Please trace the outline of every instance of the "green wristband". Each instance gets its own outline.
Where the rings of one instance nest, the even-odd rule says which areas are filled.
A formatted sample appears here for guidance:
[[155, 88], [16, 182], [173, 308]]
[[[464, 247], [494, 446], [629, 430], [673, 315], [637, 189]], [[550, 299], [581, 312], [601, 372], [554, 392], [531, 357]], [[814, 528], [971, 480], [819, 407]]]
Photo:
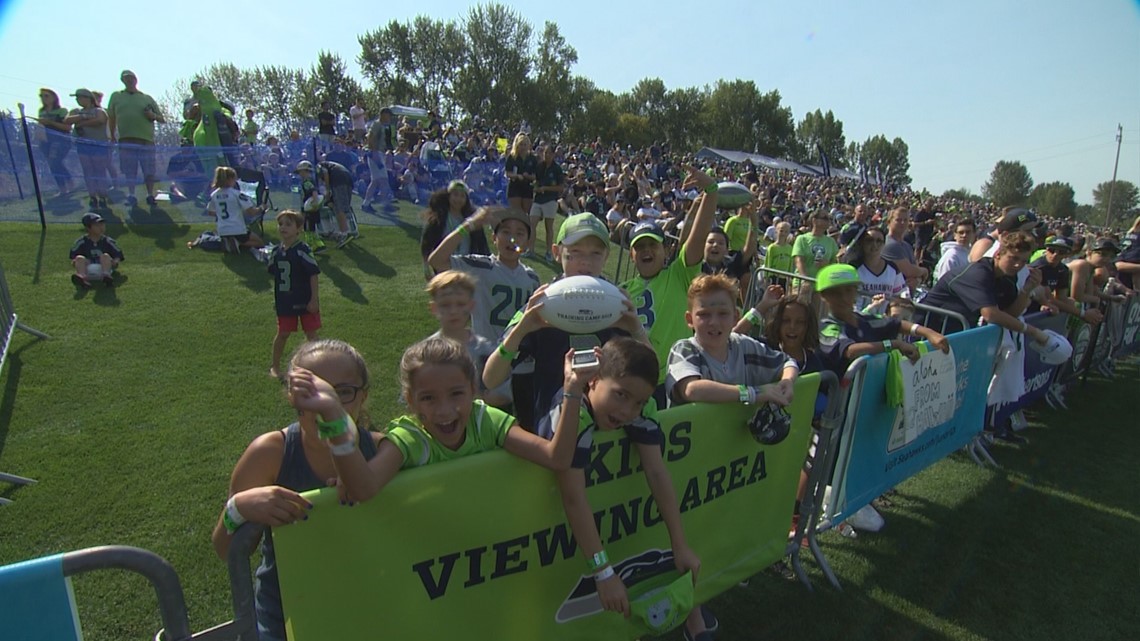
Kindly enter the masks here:
[[457, 229], [458, 233], [463, 237], [469, 237], [470, 232], [465, 223], [461, 223]]
[[332, 421], [327, 421], [317, 420], [318, 434], [320, 438], [328, 440], [344, 434], [349, 431], [349, 419], [347, 415], [344, 415]]
[[604, 549], [587, 559], [588, 567], [589, 571], [592, 573], [609, 564], [608, 556]]
[[716, 193], [720, 186], [716, 183], [712, 183], [703, 189], [704, 193], [709, 194]]
[[519, 352], [513, 352], [506, 349], [504, 344], [500, 343], [497, 350], [500, 356], [512, 362], [518, 356]]
[[747, 311], [744, 315], [744, 319], [750, 323], [754, 325], [761, 325], [761, 318], [754, 308]]

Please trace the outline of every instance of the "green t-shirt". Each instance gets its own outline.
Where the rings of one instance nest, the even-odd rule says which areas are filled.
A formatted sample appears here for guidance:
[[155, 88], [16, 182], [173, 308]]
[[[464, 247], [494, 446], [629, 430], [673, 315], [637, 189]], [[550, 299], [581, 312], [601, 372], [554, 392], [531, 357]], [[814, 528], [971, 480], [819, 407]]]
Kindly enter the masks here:
[[150, 96], [141, 92], [130, 93], [124, 90], [113, 92], [108, 102], [107, 111], [108, 115], [116, 120], [116, 131], [112, 132], [119, 139], [128, 138], [139, 139], [153, 142], [155, 128], [154, 123], [146, 118], [144, 112], [148, 107], [156, 116], [162, 112]]
[[259, 127], [255, 121], [251, 119], [248, 119], [242, 128], [242, 133], [246, 143], [256, 144], [257, 140], [257, 135], [259, 132]]
[[403, 469], [438, 463], [501, 448], [505, 440], [508, 431], [515, 421], [512, 416], [496, 408], [488, 406], [481, 400], [475, 400], [466, 428], [464, 441], [457, 450], [448, 449], [434, 439], [421, 425], [417, 417], [407, 415], [397, 418], [389, 424], [386, 436], [400, 451], [404, 458]]
[[1032, 254], [1029, 261], [1031, 263], [1036, 261], [1045, 255], [1045, 249], [1039, 249]]
[[792, 256], [792, 245], [788, 244], [772, 244], [768, 246], [765, 258], [765, 267], [772, 269], [788, 272], [794, 272], [794, 262]]
[[795, 240], [792, 252], [793, 257], [804, 257], [806, 272], [807, 276], [814, 278], [821, 267], [833, 263], [838, 255], [838, 245], [834, 239], [829, 236], [816, 236], [809, 234], [800, 234]]
[[725, 235], [727, 236], [729, 249], [731, 251], [741, 251], [746, 243], [748, 234], [751, 230], [751, 222], [749, 218], [739, 215], [735, 215], [728, 218], [724, 226]]
[[629, 294], [640, 322], [647, 331], [650, 341], [659, 359], [659, 384], [664, 382], [669, 351], [676, 341], [693, 335], [685, 320], [688, 302], [687, 291], [694, 278], [701, 273], [701, 262], [689, 267], [684, 262], [685, 246], [681, 247], [677, 259], [650, 280], [639, 277], [627, 281], [623, 286]]

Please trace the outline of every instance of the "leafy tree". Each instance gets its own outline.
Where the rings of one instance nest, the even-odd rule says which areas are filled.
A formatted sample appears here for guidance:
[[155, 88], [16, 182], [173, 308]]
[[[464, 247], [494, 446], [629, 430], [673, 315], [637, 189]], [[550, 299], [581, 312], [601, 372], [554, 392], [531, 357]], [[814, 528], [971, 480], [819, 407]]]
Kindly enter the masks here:
[[571, 115], [589, 98], [587, 94], [575, 93], [575, 80], [571, 68], [577, 63], [578, 55], [574, 47], [570, 45], [561, 34], [556, 23], [546, 21], [534, 57], [534, 95], [530, 103], [532, 113], [527, 120], [538, 131], [562, 132], [568, 124]]
[[1040, 213], [1051, 217], [1071, 219], [1076, 210], [1076, 204], [1074, 199], [1075, 193], [1070, 184], [1061, 182], [1051, 182], [1036, 185], [1029, 195], [1028, 204]]
[[965, 201], [982, 203], [983, 201], [981, 196], [972, 192], [969, 188], [964, 187], [960, 188], [947, 190], [942, 193], [942, 198], [955, 199]]
[[813, 112], [808, 112], [796, 128], [797, 161], [815, 164], [820, 162], [818, 149], [822, 148], [832, 166], [839, 167], [848, 167], [845, 156], [847, 146], [843, 130], [843, 122], [835, 118], [832, 111], [828, 110], [825, 115], [818, 109]]
[[615, 134], [615, 141], [624, 145], [632, 145], [639, 148], [647, 147], [653, 142], [654, 134], [648, 117], [629, 113], [621, 113], [618, 118]]
[[890, 184], [905, 186], [910, 184], [911, 180], [909, 173], [909, 148], [901, 138], [897, 137], [891, 142], [884, 135], [878, 135], [868, 138], [860, 147], [860, 159], [867, 167], [870, 178], [875, 178], [877, 169], [882, 180]]
[[298, 113], [297, 106], [302, 103], [301, 94], [304, 83], [304, 72], [300, 70], [274, 66], [257, 67], [253, 72], [253, 82], [258, 88], [257, 100], [253, 107], [259, 113], [263, 132], [274, 131], [284, 136], [304, 114]]
[[[1110, 227], [1122, 224], [1126, 226], [1130, 225], [1133, 215], [1133, 211], [1140, 202], [1140, 193], [1136, 185], [1126, 180], [1116, 180], [1115, 185], [1115, 190], [1112, 194], [1112, 211], [1108, 218]], [[1110, 193], [1112, 189], [1112, 181], [1107, 181], [1099, 184], [1093, 189], [1095, 220], [1089, 221], [1098, 224], [1104, 224]]]
[[617, 97], [611, 92], [602, 90], [593, 90], [588, 102], [585, 108], [572, 116], [566, 133], [569, 138], [576, 141], [591, 141], [599, 137], [606, 143], [612, 142], [617, 139], [619, 114]]
[[[230, 63], [221, 63], [210, 66], [195, 77], [201, 80], [210, 87], [218, 98], [232, 104], [240, 111], [257, 104], [258, 89], [255, 76], [252, 72], [241, 69]], [[183, 90], [186, 97], [190, 95], [189, 83], [186, 84]], [[181, 114], [181, 105], [179, 105], [177, 113]]]
[[307, 118], [314, 119], [319, 111], [321, 102], [328, 101], [333, 113], [346, 113], [356, 98], [362, 96], [363, 90], [357, 81], [350, 75], [344, 62], [337, 54], [320, 50], [317, 62], [303, 80], [298, 109]]
[[683, 150], [695, 149], [706, 136], [702, 114], [706, 107], [709, 95], [706, 89], [695, 87], [670, 90], [665, 96], [665, 106], [659, 117], [658, 136], [662, 137], [676, 149]]
[[1021, 162], [1001, 160], [996, 164], [991, 174], [990, 180], [982, 186], [982, 195], [999, 207], [1025, 204], [1028, 200], [1033, 185], [1033, 181], [1027, 168]]
[[500, 3], [472, 7], [461, 23], [467, 39], [468, 51], [454, 75], [452, 87], [456, 104], [467, 113], [493, 120], [516, 121], [529, 117], [529, 107], [516, 98], [525, 93], [532, 62], [530, 51], [532, 27], [520, 14]]
[[794, 146], [794, 123], [790, 108], [780, 106], [780, 93], [774, 90], [762, 95], [753, 81], [738, 80], [729, 81], [719, 80], [709, 95], [703, 115], [704, 124], [707, 132], [706, 144], [717, 148], [751, 150], [770, 156], [785, 156]]
[[456, 22], [439, 20], [421, 15], [406, 23], [392, 21], [384, 27], [360, 36], [361, 51], [357, 59], [366, 78], [370, 80], [383, 101], [439, 109], [442, 114], [452, 117], [456, 116], [451, 94], [454, 69], [463, 64], [466, 42], [465, 34]]

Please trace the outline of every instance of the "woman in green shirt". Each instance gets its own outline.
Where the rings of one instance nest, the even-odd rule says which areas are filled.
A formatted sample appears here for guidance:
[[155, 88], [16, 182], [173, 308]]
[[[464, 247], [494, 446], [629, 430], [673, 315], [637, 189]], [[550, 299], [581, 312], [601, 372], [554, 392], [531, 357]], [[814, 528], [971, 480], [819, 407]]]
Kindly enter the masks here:
[[64, 160], [71, 148], [70, 125], [64, 124], [64, 120], [68, 115], [68, 110], [62, 108], [57, 93], [50, 89], [41, 88], [39, 94], [42, 104], [36, 119], [44, 128], [37, 133], [40, 148], [47, 160], [49, 169], [60, 191], [59, 196], [64, 197], [71, 193], [71, 175], [64, 164]]

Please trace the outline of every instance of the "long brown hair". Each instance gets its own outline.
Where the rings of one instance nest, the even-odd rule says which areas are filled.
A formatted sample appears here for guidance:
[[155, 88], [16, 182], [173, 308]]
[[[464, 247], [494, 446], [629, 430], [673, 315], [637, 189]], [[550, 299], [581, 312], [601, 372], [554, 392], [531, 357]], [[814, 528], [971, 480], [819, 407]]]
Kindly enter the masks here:
[[806, 316], [806, 323], [803, 344], [803, 348], [813, 350], [819, 350], [819, 323], [813, 307], [803, 302], [796, 295], [786, 295], [779, 301], [771, 313], [771, 321], [765, 324], [764, 335], [767, 343], [774, 348], [779, 347], [781, 342], [780, 337], [780, 331], [787, 308], [793, 305], [798, 305], [804, 309]]

